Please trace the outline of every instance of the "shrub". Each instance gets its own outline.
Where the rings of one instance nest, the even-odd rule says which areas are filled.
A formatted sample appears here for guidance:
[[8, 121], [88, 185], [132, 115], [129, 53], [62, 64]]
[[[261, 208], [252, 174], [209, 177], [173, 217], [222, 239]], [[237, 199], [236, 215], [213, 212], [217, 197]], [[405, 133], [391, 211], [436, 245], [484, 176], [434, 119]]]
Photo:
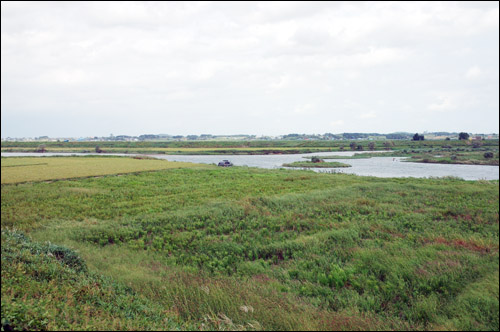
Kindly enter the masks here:
[[485, 157], [483, 158], [489, 159], [494, 157], [494, 156], [493, 152], [485, 152], [483, 156]]
[[39, 145], [37, 149], [36, 148], [35, 152], [43, 153], [46, 152], [46, 148], [45, 144], [41, 144], [43, 145]]

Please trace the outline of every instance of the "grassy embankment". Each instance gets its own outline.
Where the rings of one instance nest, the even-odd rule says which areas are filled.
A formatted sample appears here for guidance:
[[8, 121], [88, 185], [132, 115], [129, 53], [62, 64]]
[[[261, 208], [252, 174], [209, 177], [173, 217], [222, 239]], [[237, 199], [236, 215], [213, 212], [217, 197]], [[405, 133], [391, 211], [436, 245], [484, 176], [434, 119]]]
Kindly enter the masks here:
[[[1, 142], [1, 152], [34, 152], [43, 149], [47, 152], [96, 152], [96, 146], [103, 152], [112, 153], [139, 153], [178, 154], [285, 154], [308, 153], [331, 151], [388, 150], [399, 151], [406, 154], [412, 153], [433, 152], [439, 151], [458, 152], [469, 150], [478, 152], [494, 150], [498, 161], [498, 140], [473, 141], [447, 141], [443, 140], [419, 141], [396, 140], [392, 141], [383, 140], [377, 141], [310, 141], [253, 140], [249, 141], [151, 141], [129, 142], [114, 141], [92, 142]], [[355, 144], [351, 149], [350, 143]]]
[[[322, 156], [321, 159], [363, 159], [375, 157], [406, 157], [407, 159], [402, 161], [411, 162], [431, 163], [450, 164], [477, 165], [482, 165], [499, 166], [499, 157], [498, 148], [485, 148], [478, 151], [472, 148], [470, 149], [456, 148], [451, 150], [447, 149], [433, 149], [427, 150], [423, 149], [413, 150], [403, 150], [383, 152], [363, 153], [357, 153], [352, 156]], [[491, 156], [485, 157], [485, 153], [491, 153]]]
[[[15, 228], [27, 233], [35, 243], [9, 232], [2, 232], [2, 314], [14, 328], [113, 329], [154, 329], [256, 329], [277, 330], [378, 329], [407, 330], [429, 329], [499, 330], [498, 181], [465, 181], [454, 179], [382, 179], [341, 174], [322, 174], [309, 171], [269, 170], [237, 167], [221, 169], [201, 165], [198, 169], [172, 169], [114, 176], [2, 185], [1, 216], [3, 230]], [[69, 254], [60, 255], [50, 246], [55, 246]], [[11, 167], [1, 169], [8, 177]]]

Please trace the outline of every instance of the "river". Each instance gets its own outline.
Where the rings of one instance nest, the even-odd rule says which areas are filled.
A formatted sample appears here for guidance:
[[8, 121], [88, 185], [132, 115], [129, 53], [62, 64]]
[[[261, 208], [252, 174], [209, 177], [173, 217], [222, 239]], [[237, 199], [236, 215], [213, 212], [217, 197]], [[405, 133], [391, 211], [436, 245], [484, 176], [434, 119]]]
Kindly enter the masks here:
[[[387, 177], [414, 177], [418, 178], [451, 176], [469, 180], [499, 180], [499, 166], [463, 165], [404, 162], [402, 157], [374, 157], [367, 159], [335, 159], [334, 161], [345, 163], [353, 166], [348, 168], [333, 168], [311, 169], [317, 172], [330, 172], [354, 174], [364, 176]], [[296, 161], [305, 161], [304, 157], [319, 156], [352, 156], [356, 152], [347, 151], [345, 152], [329, 152], [302, 154], [260, 155], [172, 155], [152, 154], [148, 156], [171, 161], [178, 161], [198, 163], [215, 164], [224, 159], [230, 160], [236, 166], [244, 166], [264, 168], [281, 168], [284, 163], [290, 163]], [[106, 154], [84, 153], [14, 153], [2, 152], [1, 157], [30, 156], [39, 156], [86, 155], [110, 155], [133, 156], [133, 154]]]

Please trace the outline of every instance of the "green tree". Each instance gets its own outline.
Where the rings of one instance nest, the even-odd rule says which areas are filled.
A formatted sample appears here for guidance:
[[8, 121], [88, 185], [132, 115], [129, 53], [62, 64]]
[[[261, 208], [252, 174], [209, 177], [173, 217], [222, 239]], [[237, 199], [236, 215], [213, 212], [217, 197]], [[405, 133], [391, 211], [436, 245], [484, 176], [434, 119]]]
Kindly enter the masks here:
[[468, 140], [469, 138], [469, 134], [465, 132], [460, 132], [459, 135], [459, 140]]
[[411, 140], [415, 141], [424, 140], [424, 135], [419, 135], [417, 132], [413, 137], [413, 139]]

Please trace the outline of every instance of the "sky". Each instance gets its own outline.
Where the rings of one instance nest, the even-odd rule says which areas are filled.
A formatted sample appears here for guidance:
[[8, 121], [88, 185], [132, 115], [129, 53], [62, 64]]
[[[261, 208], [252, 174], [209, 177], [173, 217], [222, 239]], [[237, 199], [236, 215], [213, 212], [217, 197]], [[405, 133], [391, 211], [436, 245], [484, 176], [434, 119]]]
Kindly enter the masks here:
[[481, 133], [499, 133], [499, 2], [163, 2], [16, 2], [1, 1], [1, 137], [75, 137], [148, 134], [279, 135], [294, 133], [316, 134], [354, 132], [375, 132], [382, 133], [439, 131]]

